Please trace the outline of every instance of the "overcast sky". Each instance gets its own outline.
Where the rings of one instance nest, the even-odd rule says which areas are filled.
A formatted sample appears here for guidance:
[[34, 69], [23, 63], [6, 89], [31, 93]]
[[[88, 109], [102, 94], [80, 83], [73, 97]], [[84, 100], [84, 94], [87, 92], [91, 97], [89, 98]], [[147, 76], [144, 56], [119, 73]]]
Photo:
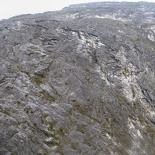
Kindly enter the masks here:
[[[108, 0], [0, 0], [0, 19], [4, 19], [17, 15], [25, 14], [29, 13], [33, 14], [34, 13], [40, 13], [48, 11], [59, 10], [66, 6], [71, 5], [69, 4], [85, 3], [89, 2], [93, 2], [110, 1]], [[123, 0], [126, 1], [143, 1], [141, 0]], [[121, 0], [109, 0], [112, 1], [123, 1]], [[146, 0], [149, 1], [155, 2], [155, 0]]]

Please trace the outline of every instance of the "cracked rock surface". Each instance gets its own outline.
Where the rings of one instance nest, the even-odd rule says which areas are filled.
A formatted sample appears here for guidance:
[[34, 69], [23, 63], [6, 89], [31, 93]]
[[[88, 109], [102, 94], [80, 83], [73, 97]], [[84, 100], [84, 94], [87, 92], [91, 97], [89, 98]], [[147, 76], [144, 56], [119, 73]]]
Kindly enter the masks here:
[[155, 4], [142, 2], [136, 3], [106, 3], [91, 3], [87, 4], [73, 5], [56, 12], [48, 12], [41, 14], [16, 16], [9, 19], [0, 21], [0, 154], [3, 155], [155, 155], [155, 150], [154, 146], [155, 140], [155, 39]]

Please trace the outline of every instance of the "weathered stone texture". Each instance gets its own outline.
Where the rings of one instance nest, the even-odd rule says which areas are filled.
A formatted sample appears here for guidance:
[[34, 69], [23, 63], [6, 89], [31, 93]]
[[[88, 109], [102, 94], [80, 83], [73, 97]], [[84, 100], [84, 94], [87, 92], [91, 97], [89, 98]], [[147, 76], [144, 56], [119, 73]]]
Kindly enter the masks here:
[[155, 4], [142, 2], [140, 3], [92, 3], [88, 4], [74, 5], [57, 12], [48, 12], [41, 14], [20, 16], [0, 21], [0, 154], [3, 155], [155, 155], [155, 110], [154, 110], [155, 98]]

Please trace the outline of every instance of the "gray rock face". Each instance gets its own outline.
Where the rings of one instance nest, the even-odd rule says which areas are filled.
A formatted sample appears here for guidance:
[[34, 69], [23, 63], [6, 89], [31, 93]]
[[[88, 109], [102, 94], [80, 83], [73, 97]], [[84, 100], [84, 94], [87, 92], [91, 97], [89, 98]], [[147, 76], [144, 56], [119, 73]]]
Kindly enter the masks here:
[[155, 150], [154, 146], [155, 140], [155, 45], [155, 3], [92, 3], [88, 4], [74, 5], [57, 12], [48, 12], [43, 14], [29, 15], [25, 15], [11, 18], [7, 20], [0, 21], [0, 154], [3, 155], [155, 155]]

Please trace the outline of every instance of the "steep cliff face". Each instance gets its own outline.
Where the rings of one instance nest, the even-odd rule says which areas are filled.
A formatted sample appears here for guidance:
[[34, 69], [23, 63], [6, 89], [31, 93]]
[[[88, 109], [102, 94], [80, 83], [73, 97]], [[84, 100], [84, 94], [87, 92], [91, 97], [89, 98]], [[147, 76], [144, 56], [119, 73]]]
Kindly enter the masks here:
[[151, 3], [91, 3], [89, 4], [74, 5], [57, 12], [49, 12], [42, 14], [18, 16], [7, 20], [0, 21], [0, 154], [5, 155], [155, 155], [155, 150], [154, 146], [155, 140], [155, 108], [154, 110], [155, 99], [155, 4]]

